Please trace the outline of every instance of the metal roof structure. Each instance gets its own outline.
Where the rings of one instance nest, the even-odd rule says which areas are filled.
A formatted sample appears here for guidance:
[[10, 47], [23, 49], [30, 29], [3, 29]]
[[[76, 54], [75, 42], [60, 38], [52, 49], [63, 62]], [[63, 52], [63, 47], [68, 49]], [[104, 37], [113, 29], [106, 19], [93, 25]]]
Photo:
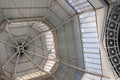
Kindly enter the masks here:
[[[119, 50], [116, 50], [119, 48], [119, 41], [118, 37], [116, 38], [117, 33], [119, 36], [119, 29], [115, 30], [109, 27], [109, 24], [114, 27], [114, 23], [119, 26], [119, 4], [119, 0], [0, 0], [0, 80], [115, 80], [119, 79], [120, 72], [119, 65]], [[110, 54], [111, 50], [115, 55]], [[115, 42], [117, 45], [111, 45]], [[118, 11], [113, 10], [118, 10]], [[117, 54], [117, 59], [116, 57]]]

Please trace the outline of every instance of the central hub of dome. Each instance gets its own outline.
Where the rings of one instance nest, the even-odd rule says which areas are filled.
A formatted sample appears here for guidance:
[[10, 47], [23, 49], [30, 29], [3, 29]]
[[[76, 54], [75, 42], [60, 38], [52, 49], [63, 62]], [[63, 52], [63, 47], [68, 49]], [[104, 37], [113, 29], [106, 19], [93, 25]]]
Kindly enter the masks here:
[[19, 49], [18, 53], [21, 55], [24, 55], [24, 47], [20, 46]]
[[[10, 74], [17, 80], [22, 80], [31, 79], [37, 77], [48, 76], [54, 72], [55, 72], [56, 69], [52, 69], [58, 67], [58, 62], [55, 50], [55, 46], [53, 32], [49, 29], [51, 29], [48, 25], [42, 22], [31, 21], [33, 22], [25, 22], [11, 23], [7, 25], [6, 26], [5, 31], [7, 32], [1, 33], [0, 37], [3, 34], [6, 40], [4, 41], [8, 44], [6, 45], [5, 45], [7, 49], [6, 48], [6, 52], [9, 52], [9, 54], [7, 53], [5, 54], [8, 54], [8, 57], [6, 55], [6, 59], [7, 58], [13, 56], [11, 60], [13, 61], [13, 64], [9, 64], [11, 65], [9, 66], [18, 65], [14, 68], [10, 70], [13, 70], [16, 68], [16, 75], [15, 73], [14, 75]], [[36, 76], [30, 76], [31, 74]], [[7, 69], [9, 71], [10, 71], [8, 67]], [[43, 34], [41, 33], [46, 32]], [[12, 73], [13, 71], [9, 72]], [[36, 66], [36, 68], [33, 67]], [[4, 65], [7, 66], [9, 65]], [[2, 46], [1, 44], [0, 46]], [[29, 74], [28, 72], [29, 70]], [[24, 71], [24, 75], [23, 73]], [[17, 68], [18, 67], [20, 68]], [[7, 76], [7, 73], [6, 74]]]
[[25, 50], [24, 49], [24, 47], [20, 46], [19, 49], [21, 51]]
[[19, 47], [15, 48], [15, 53], [16, 51], [18, 56], [20, 53], [20, 57], [22, 57], [25, 53], [26, 49], [27, 51], [27, 46], [23, 46], [22, 44], [18, 44], [18, 46]]

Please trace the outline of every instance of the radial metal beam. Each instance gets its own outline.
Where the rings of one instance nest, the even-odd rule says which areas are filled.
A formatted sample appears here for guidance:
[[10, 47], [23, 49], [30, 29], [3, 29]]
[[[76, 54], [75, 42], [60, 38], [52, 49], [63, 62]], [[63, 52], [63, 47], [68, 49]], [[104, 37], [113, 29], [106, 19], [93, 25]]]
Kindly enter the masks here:
[[18, 47], [14, 45], [3, 40], [0, 40], [1, 43], [7, 44], [15, 48], [16, 48]]
[[106, 78], [111, 79], [111, 78], [102, 74], [97, 73], [93, 72], [90, 72], [80, 68], [67, 63], [60, 61], [60, 63], [61, 63], [75, 69], [79, 71], [83, 71], [82, 72], [90, 74], [96, 76], [102, 77]]
[[48, 74], [52, 74], [51, 73], [46, 71], [43, 69], [30, 58], [25, 52], [23, 52], [26, 57], [35, 65], [42, 71]]
[[48, 60], [54, 61], [58, 61], [60, 60], [54, 59], [50, 59], [37, 53], [35, 52], [33, 52], [26, 50], [23, 51], [30, 53], [28, 54], [33, 54], [34, 55]]
[[3, 64], [2, 69], [6, 69], [5, 68], [12, 59], [17, 55], [18, 51], [15, 53], [14, 54], [14, 55], [6, 61], [4, 65]]
[[20, 53], [18, 53], [17, 58], [15, 63], [13, 72], [12, 77], [13, 79], [15, 75], [16, 78], [17, 69], [17, 66], [20, 55]]

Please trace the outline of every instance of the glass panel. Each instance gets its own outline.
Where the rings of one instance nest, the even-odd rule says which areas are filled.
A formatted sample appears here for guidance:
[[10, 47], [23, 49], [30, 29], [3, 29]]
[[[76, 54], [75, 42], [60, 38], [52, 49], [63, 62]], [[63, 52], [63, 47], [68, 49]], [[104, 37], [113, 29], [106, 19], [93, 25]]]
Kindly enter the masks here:
[[93, 8], [87, 0], [68, 0], [68, 1], [73, 7], [77, 12], [81, 12], [89, 9], [93, 9]]
[[81, 35], [84, 37], [97, 37], [98, 36], [97, 33], [86, 33]]
[[101, 71], [96, 69], [96, 70], [88, 67], [87, 70], [87, 71], [94, 72], [92, 73], [96, 72], [100, 74], [101, 74]]
[[80, 30], [83, 32], [97, 32], [96, 28], [84, 28]]
[[[85, 64], [87, 67], [91, 67], [96, 69], [100, 69], [101, 71], [101, 66], [97, 64], [85, 63]], [[96, 73], [97, 73], [97, 72], [96, 71]]]
[[86, 63], [87, 62], [99, 64], [101, 63], [99, 59], [89, 58], [85, 58]]
[[83, 40], [82, 38], [83, 42], [91, 42], [89, 41], [94, 42], [98, 42], [98, 38], [83, 38]]
[[[101, 74], [102, 73], [101, 68], [101, 64], [100, 55], [99, 46], [98, 35], [96, 25], [96, 20], [95, 14], [94, 10], [93, 12], [82, 13], [84, 14], [80, 15], [79, 19], [80, 17], [80, 21], [81, 27], [80, 25], [82, 37], [83, 47], [84, 56], [85, 64], [85, 69], [90, 72], [97, 73]], [[87, 77], [85, 80], [87, 79], [89, 80]], [[92, 77], [91, 79], [93, 79]]]
[[101, 77], [96, 76], [89, 74], [85, 73], [82, 79], [80, 80], [101, 80]]
[[95, 22], [93, 23], [85, 23], [81, 24], [80, 28], [81, 26], [81, 28], [92, 27], [96, 27], [96, 23]]
[[[87, 1], [89, 0], [68, 0], [69, 2], [78, 13], [80, 12], [83, 12], [79, 17], [80, 21], [80, 27], [82, 36], [83, 48], [85, 63], [85, 69], [90, 72], [93, 72], [102, 74], [101, 67], [100, 53], [99, 49], [99, 45], [98, 36], [96, 24], [96, 16], [95, 11], [84, 12], [82, 11], [84, 11], [88, 10], [93, 9], [93, 8], [89, 2]], [[100, 80], [100, 77], [91, 75], [90, 76], [94, 76], [93, 77], [89, 77], [89, 75], [90, 74], [85, 74], [85, 77], [84, 75], [82, 80]]]
[[85, 53], [84, 55], [87, 59], [87, 57], [96, 58], [100, 58], [100, 55], [99, 54], [95, 54]]
[[98, 42], [97, 44], [91, 44], [93, 43], [89, 44], [91, 43], [87, 44], [89, 43], [84, 43], [83, 46], [84, 47], [96, 48], [99, 48]]
[[91, 17], [87, 18], [83, 18], [79, 20], [81, 20], [81, 23], [94, 22], [96, 21], [95, 17]]
[[82, 51], [87, 52], [99, 53], [99, 49], [92, 49], [84, 48], [85, 49]]

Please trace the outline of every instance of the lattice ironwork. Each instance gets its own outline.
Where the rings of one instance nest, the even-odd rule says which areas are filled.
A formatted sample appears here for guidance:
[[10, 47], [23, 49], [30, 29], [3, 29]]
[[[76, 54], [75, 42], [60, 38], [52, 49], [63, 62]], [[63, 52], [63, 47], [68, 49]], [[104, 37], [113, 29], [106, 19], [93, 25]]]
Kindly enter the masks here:
[[114, 6], [109, 16], [108, 21], [106, 25], [106, 34], [105, 35], [106, 47], [108, 54], [108, 56], [113, 68], [119, 77], [120, 77], [120, 53], [119, 55], [120, 49], [120, 29], [119, 31], [120, 27], [119, 29], [120, 24], [119, 26], [120, 18], [120, 5], [116, 6]]

